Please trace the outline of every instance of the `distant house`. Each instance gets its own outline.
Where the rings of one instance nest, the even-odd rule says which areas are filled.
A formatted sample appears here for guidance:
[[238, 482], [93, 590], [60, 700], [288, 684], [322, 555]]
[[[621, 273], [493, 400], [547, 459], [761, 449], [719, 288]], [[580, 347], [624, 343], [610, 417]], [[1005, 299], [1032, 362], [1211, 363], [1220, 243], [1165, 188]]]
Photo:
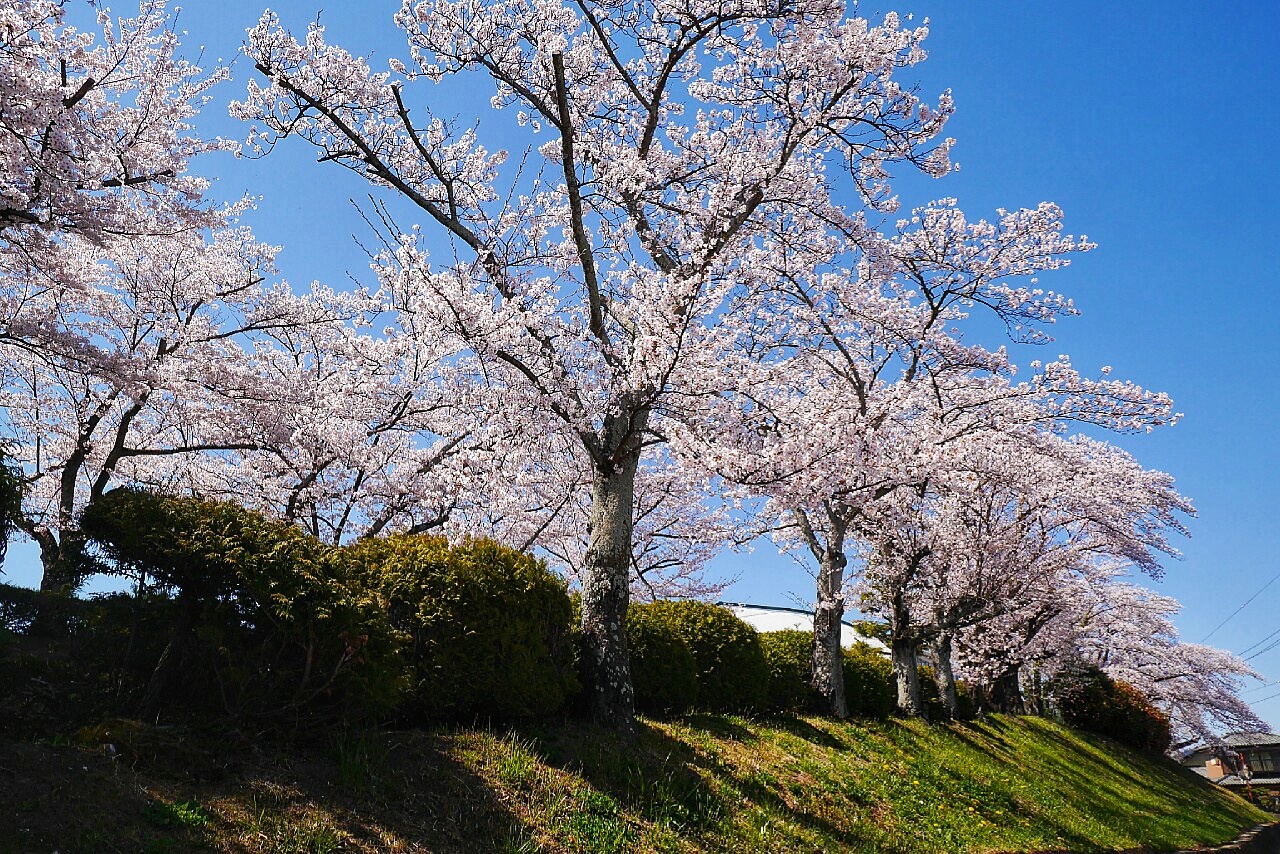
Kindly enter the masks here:
[[[726, 608], [760, 632], [790, 630], [813, 631], [813, 613], [799, 609], [782, 607], [726, 602], [716, 603]], [[863, 634], [852, 624], [842, 620], [841, 642], [843, 647], [849, 648], [858, 643], [866, 644], [886, 655], [890, 654], [888, 646], [881, 641]]]
[[1205, 745], [1183, 756], [1182, 763], [1213, 782], [1228, 788], [1238, 790], [1248, 787], [1280, 798], [1280, 733], [1239, 733], [1223, 737], [1221, 745]]

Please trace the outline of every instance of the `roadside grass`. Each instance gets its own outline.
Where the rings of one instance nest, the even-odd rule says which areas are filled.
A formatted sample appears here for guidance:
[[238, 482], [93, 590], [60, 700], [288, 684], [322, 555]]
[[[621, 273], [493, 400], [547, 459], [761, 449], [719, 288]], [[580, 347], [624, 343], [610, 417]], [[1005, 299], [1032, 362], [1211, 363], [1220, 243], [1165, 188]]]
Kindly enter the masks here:
[[937, 852], [1170, 850], [1225, 841], [1268, 815], [1161, 757], [1146, 757], [1042, 719], [995, 717], [969, 724], [935, 728], [918, 721], [832, 721], [804, 716], [757, 720], [700, 714], [671, 721], [644, 721], [636, 745], [621, 744], [610, 732], [577, 721], [531, 724], [512, 729], [478, 726], [411, 732], [348, 732], [312, 746], [238, 745], [231, 751], [214, 740], [167, 765], [158, 751], [134, 750], [132, 763], [107, 750], [69, 744], [1, 744], [0, 850], [314, 852], [496, 851], [501, 852]]

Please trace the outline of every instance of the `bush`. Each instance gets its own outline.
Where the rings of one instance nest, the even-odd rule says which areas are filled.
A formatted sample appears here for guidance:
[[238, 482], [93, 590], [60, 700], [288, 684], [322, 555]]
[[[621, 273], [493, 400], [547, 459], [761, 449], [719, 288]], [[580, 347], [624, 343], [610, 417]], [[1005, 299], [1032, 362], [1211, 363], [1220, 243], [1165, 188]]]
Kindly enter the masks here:
[[698, 696], [697, 667], [692, 653], [679, 632], [644, 605], [632, 604], [628, 610], [626, 627], [636, 707], [644, 713], [658, 715], [686, 713], [695, 707]]
[[82, 529], [120, 569], [154, 581], [155, 591], [113, 614], [99, 609], [101, 620], [91, 631], [107, 645], [131, 646], [129, 638], [163, 636], [164, 645], [143, 684], [133, 685], [138, 715], [152, 717], [165, 707], [179, 706], [203, 715], [216, 708], [228, 715], [276, 723], [380, 716], [393, 708], [404, 686], [404, 667], [378, 600], [348, 581], [330, 548], [293, 526], [269, 519], [233, 503], [167, 496], [121, 488], [99, 498], [82, 514]]
[[850, 714], [872, 718], [887, 718], [896, 706], [896, 686], [892, 664], [889, 659], [867, 644], [858, 643], [844, 650], [843, 663], [846, 696]]
[[1163, 753], [1173, 740], [1170, 719], [1157, 709], [1136, 689], [1126, 683], [1114, 680], [1094, 666], [1083, 666], [1064, 673], [1053, 684], [1052, 691], [1065, 722], [1071, 726], [1111, 738], [1130, 747], [1154, 753]]
[[760, 642], [769, 671], [767, 702], [769, 710], [780, 712], [793, 712], [808, 711], [817, 706], [817, 696], [812, 686], [813, 632], [798, 630], [785, 630], [759, 634]]
[[10, 456], [10, 447], [0, 442], [0, 565], [3, 564], [11, 537], [19, 531], [19, 522], [22, 517], [22, 501], [25, 482], [22, 469]]
[[355, 543], [338, 551], [337, 559], [367, 589], [374, 591], [385, 607], [411, 673], [412, 685], [408, 702], [401, 708], [401, 718], [413, 721], [481, 715], [508, 719], [551, 714], [560, 710], [577, 687], [571, 632], [571, 605], [565, 584], [538, 559], [483, 539], [451, 548], [443, 537], [398, 535]]
[[752, 627], [725, 608], [701, 602], [668, 600], [635, 606], [647, 611], [656, 620], [666, 624], [685, 641], [696, 663], [698, 708], [714, 712], [748, 712], [766, 709], [769, 671], [758, 635]]

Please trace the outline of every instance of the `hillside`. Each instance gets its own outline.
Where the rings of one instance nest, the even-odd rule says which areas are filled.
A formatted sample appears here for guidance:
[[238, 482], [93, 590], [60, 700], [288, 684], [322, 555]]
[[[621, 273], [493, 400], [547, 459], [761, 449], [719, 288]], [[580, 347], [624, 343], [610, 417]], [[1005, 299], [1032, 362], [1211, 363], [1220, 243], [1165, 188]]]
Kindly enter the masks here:
[[760, 722], [721, 716], [698, 716], [675, 722], [645, 722], [639, 746], [625, 750], [605, 732], [572, 722], [515, 729], [455, 728], [433, 732], [355, 733], [303, 748], [265, 747], [118, 722], [80, 733], [75, 744], [4, 743], [0, 750], [0, 851], [110, 852], [555, 851], [728, 851], [987, 852], [991, 851], [1169, 849], [1226, 840], [1267, 816], [1167, 761], [1145, 758], [1038, 718], [998, 718], [945, 729], [901, 721], [837, 723], [817, 718], [786, 718]]

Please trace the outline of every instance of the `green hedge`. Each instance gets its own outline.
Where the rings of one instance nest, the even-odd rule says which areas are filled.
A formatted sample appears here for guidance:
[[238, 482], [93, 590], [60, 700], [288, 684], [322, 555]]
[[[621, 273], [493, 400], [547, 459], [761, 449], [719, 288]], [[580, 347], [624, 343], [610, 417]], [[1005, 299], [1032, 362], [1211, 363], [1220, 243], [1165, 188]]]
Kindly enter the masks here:
[[338, 560], [367, 589], [375, 592], [388, 614], [411, 675], [410, 699], [401, 707], [401, 718], [410, 721], [487, 716], [511, 718], [555, 714], [578, 688], [571, 635], [572, 609], [564, 582], [536, 558], [482, 539], [451, 548], [443, 537], [400, 535], [363, 541], [339, 550]]
[[816, 707], [817, 698], [812, 684], [813, 635], [810, 631], [793, 630], [760, 633], [760, 642], [769, 670], [767, 706], [771, 712], [797, 712], [810, 711]]
[[161, 495], [132, 489], [117, 489], [96, 500], [82, 515], [81, 528], [120, 571], [139, 573], [153, 586], [152, 598], [171, 599], [165, 606], [137, 599], [124, 627], [109, 619], [94, 632], [107, 644], [127, 644], [123, 631], [154, 644], [158, 632], [165, 646], [146, 681], [135, 690], [139, 713], [149, 717], [170, 706], [205, 715], [215, 708], [223, 715], [281, 723], [387, 716], [394, 708], [404, 688], [404, 664], [378, 599], [348, 576], [330, 548], [296, 528], [231, 503]]
[[626, 626], [632, 678], [637, 709], [644, 713], [654, 715], [682, 714], [693, 709], [698, 701], [698, 670], [693, 654], [680, 633], [651, 608], [633, 603], [628, 610]]
[[867, 644], [859, 643], [843, 651], [843, 663], [846, 697], [851, 714], [864, 717], [887, 718], [896, 706], [896, 686], [892, 664], [888, 658]]
[[757, 631], [725, 608], [701, 602], [665, 600], [633, 607], [645, 610], [655, 620], [666, 624], [685, 642], [693, 656], [697, 670], [697, 707], [706, 711], [731, 713], [761, 711], [767, 708], [769, 672]]
[[[167, 679], [159, 666], [138, 699], [143, 709], [153, 705], [157, 686], [164, 689], [166, 703], [176, 694], [208, 701], [212, 685], [234, 715], [264, 715], [274, 709], [314, 718], [320, 710], [349, 717], [393, 718], [413, 722], [486, 716], [510, 718], [557, 713], [577, 686], [572, 650], [570, 605], [564, 583], [537, 559], [483, 540], [452, 547], [440, 537], [391, 536], [333, 549], [291, 525], [271, 520], [233, 504], [118, 490], [101, 498], [84, 514], [83, 528], [121, 570], [141, 571], [174, 599], [170, 643], [182, 651], [183, 666]], [[175, 692], [169, 683], [177, 677], [200, 690]]]
[[[807, 631], [788, 630], [761, 634], [760, 638], [770, 670], [769, 691], [769, 705], [772, 710], [789, 712], [804, 711], [816, 707], [817, 699], [811, 685], [812, 651], [812, 633]], [[843, 651], [843, 671], [847, 704], [851, 715], [878, 718], [889, 717], [896, 704], [896, 689], [891, 661], [869, 645], [858, 643]]]

